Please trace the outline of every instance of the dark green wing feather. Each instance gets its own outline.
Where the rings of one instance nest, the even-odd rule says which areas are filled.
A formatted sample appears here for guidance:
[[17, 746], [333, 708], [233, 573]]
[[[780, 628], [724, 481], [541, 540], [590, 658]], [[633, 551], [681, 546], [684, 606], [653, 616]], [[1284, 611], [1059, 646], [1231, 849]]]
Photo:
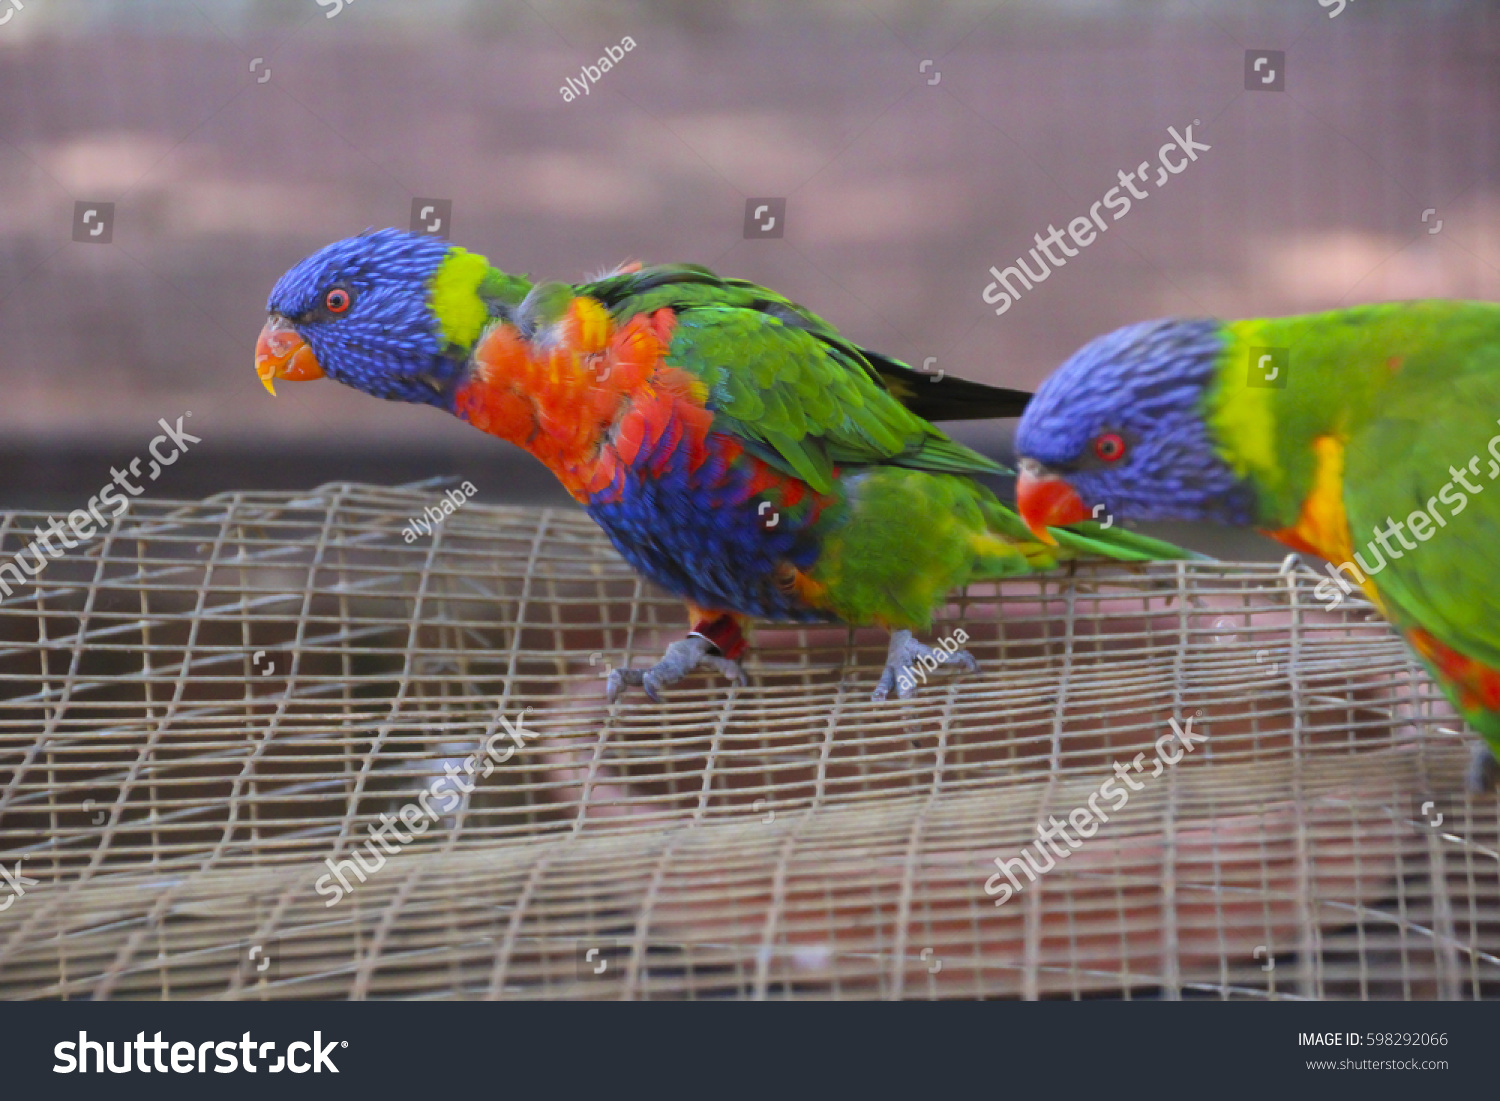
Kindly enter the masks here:
[[986, 385], [946, 375], [941, 378], [921, 372], [893, 358], [856, 345], [841, 336], [834, 327], [809, 310], [767, 288], [745, 280], [722, 277], [699, 265], [678, 264], [653, 266], [637, 272], [619, 274], [577, 287], [579, 292], [597, 298], [620, 317], [667, 306], [679, 311], [702, 306], [732, 306], [757, 311], [780, 319], [784, 324], [805, 330], [858, 363], [913, 412], [927, 421], [1018, 417], [1031, 399], [1030, 392]]
[[859, 347], [860, 352], [878, 375], [885, 386], [910, 410], [927, 421], [1012, 418], [1021, 416], [1032, 397], [1031, 392], [990, 386], [945, 374], [940, 377], [919, 372], [895, 359]]

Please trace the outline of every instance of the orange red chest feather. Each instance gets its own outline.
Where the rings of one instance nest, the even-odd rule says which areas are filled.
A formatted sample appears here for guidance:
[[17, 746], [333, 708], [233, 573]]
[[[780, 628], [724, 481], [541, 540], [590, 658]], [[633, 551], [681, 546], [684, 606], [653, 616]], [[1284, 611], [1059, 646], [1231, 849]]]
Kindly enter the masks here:
[[706, 387], [689, 373], [664, 363], [676, 318], [669, 308], [638, 315], [617, 326], [599, 303], [591, 298], [575, 298], [559, 323], [529, 339], [511, 324], [496, 325], [475, 350], [473, 369], [455, 396], [455, 412], [479, 429], [525, 448], [548, 466], [575, 499], [586, 503], [619, 491], [624, 472], [646, 453], [664, 463], [670, 457], [697, 467], [703, 463], [712, 416], [705, 407]]
[[1424, 629], [1418, 627], [1407, 630], [1405, 634], [1411, 645], [1457, 689], [1457, 702], [1462, 710], [1500, 712], [1500, 672], [1464, 655], [1440, 642]]

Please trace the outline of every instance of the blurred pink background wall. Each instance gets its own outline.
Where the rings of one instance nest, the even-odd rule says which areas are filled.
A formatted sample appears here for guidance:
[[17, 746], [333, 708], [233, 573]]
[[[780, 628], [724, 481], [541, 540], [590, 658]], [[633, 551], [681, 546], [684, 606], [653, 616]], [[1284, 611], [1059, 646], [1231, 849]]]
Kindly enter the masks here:
[[[92, 493], [112, 463], [141, 452], [157, 418], [192, 409], [201, 446], [151, 490], [183, 497], [231, 487], [312, 485], [339, 476], [398, 482], [442, 473], [474, 478], [488, 500], [558, 499], [547, 475], [528, 459], [433, 411], [378, 403], [330, 383], [263, 393], [250, 364], [271, 283], [309, 250], [370, 226], [408, 225], [414, 196], [451, 199], [452, 239], [510, 269], [569, 280], [628, 259], [694, 261], [774, 286], [836, 323], [853, 338], [921, 365], [990, 382], [1032, 386], [1083, 341], [1120, 324], [1162, 314], [1264, 315], [1427, 294], [1500, 299], [1500, 9], [1494, 4], [1359, 1], [1334, 18], [1313, 0], [1258, 3], [747, 4], [407, 3], [400, 0], [114, 3], [56, 0], [28, 4], [0, 29], [0, 506]], [[1063, 227], [1188, 124], [1210, 148], [1000, 317], [981, 298], [990, 266], [1011, 264], [1049, 224]], [[567, 103], [558, 90], [627, 34], [637, 45], [585, 95]], [[75, 202], [114, 202], [110, 244], [73, 242]], [[1245, 52], [1283, 50], [1285, 91], [1246, 91]], [[747, 198], [785, 198], [784, 237], [744, 238]], [[1003, 451], [1005, 426], [966, 426], [964, 437]]]

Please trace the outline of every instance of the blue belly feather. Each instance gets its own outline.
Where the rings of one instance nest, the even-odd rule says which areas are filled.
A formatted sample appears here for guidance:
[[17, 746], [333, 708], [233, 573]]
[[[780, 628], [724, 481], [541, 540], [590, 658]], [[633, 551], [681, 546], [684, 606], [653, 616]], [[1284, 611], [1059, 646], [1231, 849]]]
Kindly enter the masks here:
[[818, 558], [818, 543], [808, 522], [808, 509], [761, 513], [761, 498], [748, 494], [751, 471], [743, 460], [725, 466], [717, 454], [690, 471], [683, 450], [676, 451], [658, 472], [649, 467], [660, 458], [644, 448], [625, 475], [619, 495], [610, 490], [597, 494], [586, 509], [634, 569], [671, 593], [706, 609], [735, 612], [773, 621], [825, 622], [835, 618], [825, 611], [808, 607], [796, 594], [783, 591], [774, 581], [778, 564], [785, 561], [805, 571]]

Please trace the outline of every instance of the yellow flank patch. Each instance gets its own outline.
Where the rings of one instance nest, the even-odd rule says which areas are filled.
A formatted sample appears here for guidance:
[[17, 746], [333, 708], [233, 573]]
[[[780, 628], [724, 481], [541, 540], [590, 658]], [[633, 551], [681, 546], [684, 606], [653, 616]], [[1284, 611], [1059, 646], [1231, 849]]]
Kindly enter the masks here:
[[1316, 460], [1313, 488], [1304, 500], [1296, 524], [1272, 534], [1283, 542], [1310, 550], [1336, 564], [1352, 561], [1352, 544], [1343, 498], [1344, 443], [1333, 435], [1316, 437], [1313, 444]]
[[602, 351], [607, 346], [613, 330], [613, 322], [608, 312], [597, 300], [587, 297], [579, 297], [572, 300], [571, 308], [573, 316], [574, 338], [574, 350], [580, 354], [590, 354]]
[[1224, 327], [1231, 337], [1225, 344], [1223, 365], [1218, 373], [1218, 384], [1210, 398], [1206, 417], [1214, 437], [1226, 445], [1225, 457], [1240, 478], [1253, 476], [1261, 484], [1274, 492], [1280, 488], [1284, 475], [1276, 454], [1276, 419], [1273, 405], [1281, 389], [1249, 386], [1249, 349], [1257, 344], [1259, 322], [1235, 322]]
[[440, 326], [440, 342], [465, 348], [473, 346], [489, 319], [488, 310], [477, 289], [489, 270], [488, 260], [454, 245], [435, 272], [431, 282], [429, 304]]
[[815, 580], [808, 575], [799, 570], [795, 574], [794, 584], [797, 594], [804, 603], [811, 607], [822, 608], [827, 606], [827, 586]]
[[970, 547], [977, 555], [985, 557], [1007, 557], [1018, 553], [1018, 546], [987, 532], [977, 532], [969, 536]]

